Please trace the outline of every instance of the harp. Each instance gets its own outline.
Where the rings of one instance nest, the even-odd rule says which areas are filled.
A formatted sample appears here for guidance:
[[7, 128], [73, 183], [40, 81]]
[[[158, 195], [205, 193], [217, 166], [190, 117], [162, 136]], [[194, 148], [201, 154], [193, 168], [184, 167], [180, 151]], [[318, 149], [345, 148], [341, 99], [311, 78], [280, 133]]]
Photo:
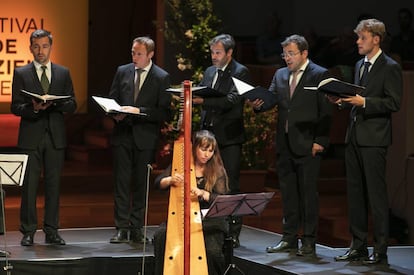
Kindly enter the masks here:
[[183, 82], [183, 89], [180, 96], [181, 104], [179, 120], [180, 133], [178, 138], [174, 143], [172, 169], [172, 174], [179, 173], [184, 175], [184, 184], [180, 186], [170, 186], [170, 192], [167, 225], [166, 239], [164, 261], [164, 274], [181, 274], [188, 275], [192, 274], [203, 275], [208, 275], [207, 261], [203, 234], [201, 213], [198, 198], [190, 193], [191, 187], [196, 186], [196, 181], [192, 151], [191, 135], [192, 113], [192, 97], [191, 82], [187, 80]]

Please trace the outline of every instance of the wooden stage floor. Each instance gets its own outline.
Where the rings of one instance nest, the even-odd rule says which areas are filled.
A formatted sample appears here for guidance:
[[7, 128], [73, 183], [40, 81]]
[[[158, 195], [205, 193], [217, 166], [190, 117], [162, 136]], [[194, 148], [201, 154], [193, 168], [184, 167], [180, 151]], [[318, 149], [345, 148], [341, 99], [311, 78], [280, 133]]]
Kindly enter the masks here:
[[[151, 241], [145, 245], [133, 246], [126, 244], [110, 244], [109, 240], [116, 230], [111, 227], [101, 227], [97, 228], [83, 228], [61, 229], [61, 234], [68, 244], [64, 246], [54, 246], [44, 244], [44, 232], [38, 231], [35, 236], [35, 245], [31, 247], [24, 247], [20, 246], [21, 233], [16, 231], [6, 232], [6, 237], [0, 236], [1, 245], [0, 249], [11, 252], [9, 257], [0, 259], [3, 268], [7, 264], [12, 267], [6, 275], [39, 274], [68, 275], [117, 274], [122, 275], [135, 274], [151, 274], [153, 262], [153, 247]], [[236, 268], [232, 268], [228, 274], [241, 274], [238, 269], [245, 274], [296, 274], [414, 274], [414, 246], [406, 246], [390, 247], [388, 253], [390, 266], [370, 267], [358, 263], [334, 262], [333, 257], [344, 253], [347, 248], [334, 248], [317, 244], [317, 258], [312, 260], [285, 253], [275, 253], [269, 254], [264, 251], [266, 246], [277, 243], [281, 235], [247, 226], [243, 226], [240, 238], [241, 246], [234, 250], [234, 261]], [[151, 240], [158, 226], [147, 226], [147, 237]], [[0, 274], [6, 274], [4, 270]]]

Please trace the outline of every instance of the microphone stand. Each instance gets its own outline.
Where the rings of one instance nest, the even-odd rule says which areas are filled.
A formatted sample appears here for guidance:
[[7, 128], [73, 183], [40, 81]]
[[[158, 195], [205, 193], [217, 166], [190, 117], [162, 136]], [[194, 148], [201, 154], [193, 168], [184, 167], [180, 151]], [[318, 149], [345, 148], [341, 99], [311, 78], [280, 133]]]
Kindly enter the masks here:
[[143, 236], [143, 255], [141, 268], [141, 272], [139, 271], [138, 270], [138, 275], [145, 274], [145, 254], [146, 250], [147, 234], [148, 213], [148, 209], [149, 189], [149, 185], [151, 172], [153, 168], [152, 167], [150, 164], [147, 164], [147, 173], [146, 192], [145, 211], [144, 225]]
[[13, 270], [13, 266], [10, 264], [9, 260], [10, 252], [7, 251], [7, 241], [6, 230], [5, 219], [4, 193], [3, 186], [1, 178], [1, 173], [0, 175], [0, 184], [1, 208], [3, 223], [3, 227], [2, 229], [4, 233], [3, 232], [4, 242], [4, 250], [0, 250], [0, 254], [4, 255], [5, 259], [5, 265], [3, 268], [7, 275], [11, 275], [11, 270]]

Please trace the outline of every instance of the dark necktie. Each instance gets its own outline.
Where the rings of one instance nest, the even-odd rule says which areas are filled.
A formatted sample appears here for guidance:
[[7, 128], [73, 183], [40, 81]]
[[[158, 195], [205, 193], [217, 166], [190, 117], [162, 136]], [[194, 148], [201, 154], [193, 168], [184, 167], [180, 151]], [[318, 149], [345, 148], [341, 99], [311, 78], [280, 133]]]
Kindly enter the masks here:
[[219, 87], [221, 79], [223, 75], [223, 70], [219, 69], [217, 71], [217, 78], [213, 88], [216, 89]]
[[367, 61], [367, 62], [364, 63], [364, 69], [362, 74], [361, 77], [360, 81], [360, 85], [366, 87], [367, 81], [367, 77], [369, 72], [369, 68], [371, 65], [371, 63]]
[[41, 85], [44, 93], [47, 94], [49, 90], [49, 81], [46, 75], [46, 71], [47, 67], [44, 65], [41, 66], [41, 67], [43, 71], [41, 75]]
[[134, 103], [136, 102], [138, 95], [140, 91], [140, 83], [141, 73], [144, 71], [141, 69], [136, 69], [135, 78], [134, 95]]
[[[362, 86], [366, 87], [369, 70], [369, 68], [371, 65], [371, 63], [367, 61], [364, 63], [363, 71], [360, 80], [359, 85]], [[358, 110], [359, 109], [355, 106], [354, 105], [351, 109], [350, 115], [352, 123], [353, 122], [350, 127], [353, 127], [353, 123], [356, 121], [356, 117]]]

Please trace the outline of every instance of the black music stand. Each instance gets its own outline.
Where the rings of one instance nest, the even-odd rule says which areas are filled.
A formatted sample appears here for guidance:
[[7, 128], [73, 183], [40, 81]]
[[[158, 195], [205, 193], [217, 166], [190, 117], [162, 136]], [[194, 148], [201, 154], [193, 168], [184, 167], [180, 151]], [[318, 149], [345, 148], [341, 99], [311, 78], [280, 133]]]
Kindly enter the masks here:
[[[204, 214], [204, 218], [213, 217], [227, 217], [231, 221], [233, 217], [238, 216], [255, 215], [259, 215], [263, 211], [267, 204], [273, 196], [275, 192], [262, 192], [260, 193], [247, 193], [231, 195], [218, 195], [211, 205], [207, 212]], [[237, 270], [240, 274], [244, 274], [241, 269], [237, 267], [233, 260], [233, 239], [230, 235], [225, 241], [230, 241], [226, 257], [228, 260], [229, 264], [224, 274], [225, 275], [233, 269]]]
[[22, 186], [23, 182], [28, 159], [28, 155], [22, 154], [0, 154], [0, 191], [1, 215], [2, 215], [0, 223], [2, 223], [2, 228], [4, 239], [4, 250], [0, 250], [0, 256], [5, 258], [5, 264], [4, 269], [8, 275], [9, 275], [13, 267], [8, 260], [10, 253], [7, 249], [6, 227], [5, 223], [4, 198], [4, 194], [3, 185], [7, 185]]

